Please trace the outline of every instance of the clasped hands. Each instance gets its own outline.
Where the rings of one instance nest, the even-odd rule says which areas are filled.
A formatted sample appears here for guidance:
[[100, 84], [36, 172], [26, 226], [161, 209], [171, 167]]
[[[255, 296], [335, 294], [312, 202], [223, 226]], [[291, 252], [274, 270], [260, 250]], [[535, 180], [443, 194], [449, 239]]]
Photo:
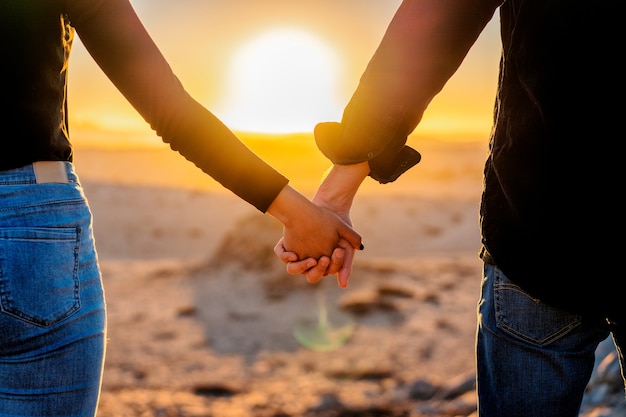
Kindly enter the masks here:
[[312, 201], [314, 209], [309, 211], [309, 217], [292, 223], [284, 223], [283, 236], [275, 246], [274, 252], [279, 259], [285, 263], [287, 272], [293, 275], [304, 274], [309, 283], [318, 283], [324, 276], [336, 274], [338, 285], [343, 288], [347, 287], [356, 250], [363, 250], [361, 236], [352, 229], [350, 210], [353, 199], [362, 181], [369, 173], [368, 162], [351, 165], [334, 165], [318, 189]]
[[[347, 287], [352, 268], [352, 264], [356, 249], [364, 249], [362, 243], [356, 248], [346, 239], [338, 235], [329, 238], [333, 245], [331, 252], [310, 254], [306, 248], [297, 249], [303, 247], [302, 242], [292, 232], [289, 228], [285, 227], [283, 231], [283, 235], [274, 248], [274, 252], [279, 259], [285, 263], [287, 272], [293, 275], [304, 274], [308, 282], [312, 284], [319, 282], [324, 276], [336, 274], [338, 285], [343, 288]], [[348, 226], [352, 226], [349, 217], [342, 218], [337, 212], [336, 216]], [[332, 211], [326, 207], [325, 210]], [[316, 229], [315, 233], [321, 231]]]

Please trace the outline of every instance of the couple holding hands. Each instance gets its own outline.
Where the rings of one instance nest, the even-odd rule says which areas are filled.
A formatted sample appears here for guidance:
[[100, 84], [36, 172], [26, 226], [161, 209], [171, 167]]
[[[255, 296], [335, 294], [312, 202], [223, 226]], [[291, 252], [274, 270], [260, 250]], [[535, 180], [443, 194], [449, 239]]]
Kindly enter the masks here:
[[623, 214], [608, 190], [621, 189], [621, 153], [609, 146], [621, 130], [621, 107], [614, 105], [616, 91], [623, 91], [623, 70], [610, 59], [611, 53], [623, 49], [624, 34], [618, 2], [592, 4], [582, 0], [403, 0], [338, 122], [322, 122], [315, 127], [315, 143], [333, 164], [311, 202], [288, 184], [288, 180], [248, 149], [219, 119], [188, 94], [145, 29], [128, 0], [2, 0], [0, 7], [4, 61], [0, 73], [4, 81], [0, 162], [0, 417], [92, 417], [96, 415], [106, 347], [106, 305], [93, 235], [91, 212], [74, 168], [67, 114], [68, 64], [73, 38], [77, 34], [101, 70], [166, 143], [236, 195], [282, 222], [285, 232], [273, 251], [291, 274], [304, 274], [310, 283], [335, 274], [341, 287], [347, 286], [355, 253], [363, 248], [360, 235], [351, 228], [350, 207], [361, 183], [368, 176], [383, 184], [393, 181], [420, 161], [420, 154], [406, 145], [408, 135], [415, 129], [432, 98], [442, 89], [499, 8], [502, 54], [480, 213], [483, 272], [478, 306], [476, 347], [478, 408], [479, 417], [576, 417], [594, 365], [594, 352], [599, 343], [612, 334], [622, 366], [626, 315], [622, 300], [620, 255], [611, 233], [623, 223]]

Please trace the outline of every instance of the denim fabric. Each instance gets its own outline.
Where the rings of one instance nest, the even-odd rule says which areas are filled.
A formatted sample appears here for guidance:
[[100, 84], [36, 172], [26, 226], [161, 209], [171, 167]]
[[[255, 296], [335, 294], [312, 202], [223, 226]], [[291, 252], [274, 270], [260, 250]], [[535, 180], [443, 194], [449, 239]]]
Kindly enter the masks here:
[[477, 379], [480, 417], [577, 417], [585, 389], [594, 368], [594, 353], [599, 343], [608, 337], [609, 329], [607, 323], [583, 321], [579, 316], [551, 307], [532, 297], [510, 281], [496, 266], [485, 264], [480, 300], [478, 308], [477, 357]]
[[0, 172], [0, 417], [93, 417], [96, 411], [100, 388], [105, 348], [105, 303], [93, 237], [90, 210], [71, 163], [67, 162], [66, 166], [70, 180], [67, 184], [37, 184], [31, 165], [22, 168]]

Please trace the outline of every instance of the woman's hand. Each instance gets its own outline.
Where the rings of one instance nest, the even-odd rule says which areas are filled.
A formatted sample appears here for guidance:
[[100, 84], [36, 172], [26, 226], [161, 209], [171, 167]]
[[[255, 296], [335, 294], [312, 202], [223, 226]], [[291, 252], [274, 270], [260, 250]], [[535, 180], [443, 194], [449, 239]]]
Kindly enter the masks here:
[[[274, 250], [275, 254], [287, 265], [287, 272], [294, 275], [299, 274], [305, 274], [308, 282], [314, 283], [319, 281], [324, 276], [337, 273], [338, 285], [343, 288], [347, 287], [356, 250], [362, 250], [363, 246], [359, 239], [358, 246], [346, 239], [339, 239], [331, 254], [320, 257], [311, 256], [306, 258], [299, 255], [284, 236], [277, 244]], [[365, 162], [358, 164], [343, 166], [335, 165], [321, 184], [313, 200], [316, 206], [328, 209], [338, 216], [345, 224], [351, 226], [350, 210], [353, 199], [362, 181], [369, 174], [369, 165]]]
[[336, 214], [332, 210], [314, 204], [289, 186], [286, 186], [276, 198], [267, 211], [283, 223], [283, 246], [295, 254], [300, 259], [330, 257], [335, 249], [340, 246], [339, 241], [345, 241], [344, 245], [351, 246], [358, 249], [361, 245], [361, 236]]

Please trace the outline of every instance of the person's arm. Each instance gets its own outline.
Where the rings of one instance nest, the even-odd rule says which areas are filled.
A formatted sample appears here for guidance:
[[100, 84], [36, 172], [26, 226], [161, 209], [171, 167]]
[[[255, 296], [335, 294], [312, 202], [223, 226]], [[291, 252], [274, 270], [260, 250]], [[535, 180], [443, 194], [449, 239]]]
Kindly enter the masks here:
[[333, 165], [319, 187], [313, 199], [316, 204], [331, 210], [347, 222], [351, 224], [350, 215], [350, 210], [355, 196], [364, 179], [369, 175], [370, 171], [368, 163], [363, 162], [350, 165]]
[[[370, 172], [370, 167], [366, 162], [350, 165], [334, 165], [318, 189], [313, 199], [314, 203], [322, 207], [326, 207], [335, 213], [352, 227], [352, 222], [350, 216], [350, 210], [355, 196], [361, 184]], [[352, 271], [352, 264], [354, 259], [356, 246], [350, 244], [344, 240], [338, 244], [343, 250], [342, 262], [341, 267], [337, 273], [338, 285], [344, 288], [348, 286], [348, 281]], [[315, 280], [315, 276], [310, 275], [319, 273], [314, 269], [307, 273], [307, 280]], [[362, 244], [359, 249], [363, 249]]]
[[368, 161], [370, 165], [370, 176], [381, 183], [391, 182], [419, 161], [419, 154], [405, 145], [409, 134], [415, 129], [429, 103], [456, 71], [481, 32], [492, 17], [502, 0], [404, 0], [399, 7], [376, 51], [365, 70], [355, 91], [344, 111], [341, 123], [321, 123], [316, 128], [316, 141], [320, 150], [335, 164], [345, 165]]
[[288, 186], [288, 180], [253, 153], [214, 115], [190, 96], [183, 87], [145, 29], [128, 0], [75, 0], [67, 3], [70, 20], [88, 51], [110, 80], [164, 141], [224, 186], [263, 212], [268, 212], [285, 224], [288, 248], [302, 256], [315, 256], [330, 255], [341, 237], [358, 247], [361, 237], [330, 211], [319, 208]]
[[89, 0], [67, 2], [71, 12], [70, 19], [85, 47], [109, 79], [165, 142], [227, 188], [263, 212], [288, 181], [251, 151], [213, 114], [188, 94], [145, 29], [128, 0], [92, 1], [98, 6], [89, 6]]
[[[313, 201], [330, 208], [349, 223], [349, 211], [355, 194], [362, 180], [368, 175], [381, 183], [392, 182], [421, 160], [420, 154], [406, 145], [408, 135], [415, 129], [429, 103], [456, 71], [470, 49], [503, 0], [404, 0], [391, 21], [381, 42], [366, 69], [355, 92], [345, 109], [341, 123], [329, 122], [318, 124], [315, 129], [315, 139], [319, 149], [335, 164]], [[306, 261], [297, 262], [289, 252], [282, 249], [278, 243], [275, 254], [287, 264], [287, 271], [292, 274], [306, 273], [308, 281], [315, 281], [325, 273], [319, 266], [310, 267]], [[348, 249], [343, 260], [340, 282], [347, 284], [354, 252]]]

